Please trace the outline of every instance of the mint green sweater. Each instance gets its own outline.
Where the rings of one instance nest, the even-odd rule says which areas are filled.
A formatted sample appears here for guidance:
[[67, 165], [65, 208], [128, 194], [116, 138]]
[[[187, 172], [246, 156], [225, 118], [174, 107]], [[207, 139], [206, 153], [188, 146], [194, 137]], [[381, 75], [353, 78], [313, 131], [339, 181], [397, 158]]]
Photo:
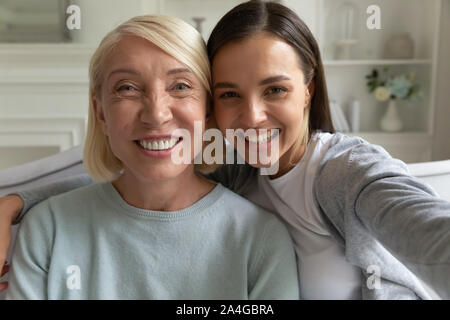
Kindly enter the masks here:
[[209, 194], [188, 208], [174, 212], [163, 212], [138, 209], [127, 204], [110, 182], [85, 187], [48, 199], [32, 209], [33, 213], [27, 215], [21, 225], [14, 251], [7, 298], [12, 299], [298, 299], [298, 283], [295, 256], [291, 240], [285, 226], [274, 216], [218, 184]]

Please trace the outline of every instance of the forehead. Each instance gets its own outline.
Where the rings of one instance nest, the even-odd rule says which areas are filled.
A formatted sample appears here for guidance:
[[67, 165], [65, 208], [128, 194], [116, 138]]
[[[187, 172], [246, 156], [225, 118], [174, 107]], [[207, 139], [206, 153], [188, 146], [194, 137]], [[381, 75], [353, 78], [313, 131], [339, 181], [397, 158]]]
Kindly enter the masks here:
[[213, 60], [213, 74], [214, 78], [231, 73], [247, 73], [264, 72], [269, 73], [293, 70], [299, 70], [299, 58], [294, 48], [289, 44], [277, 36], [268, 33], [262, 32], [243, 40], [230, 42], [219, 50]]
[[106, 69], [110, 69], [118, 64], [123, 64], [132, 65], [137, 68], [155, 67], [168, 68], [185, 67], [185, 65], [172, 56], [161, 49], [156, 45], [149, 41], [143, 38], [129, 35], [122, 37], [116, 45], [106, 60], [106, 64], [105, 65]]

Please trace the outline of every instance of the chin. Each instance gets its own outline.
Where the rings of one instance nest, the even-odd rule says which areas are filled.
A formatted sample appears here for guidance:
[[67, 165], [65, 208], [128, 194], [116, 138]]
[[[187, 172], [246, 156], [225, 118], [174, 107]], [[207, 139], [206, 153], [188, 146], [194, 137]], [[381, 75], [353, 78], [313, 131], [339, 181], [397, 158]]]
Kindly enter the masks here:
[[265, 163], [263, 163], [259, 161], [256, 163], [252, 164], [251, 165], [250, 160], [247, 156], [246, 159], [246, 163], [253, 167], [258, 168], [268, 168], [272, 166], [272, 165], [277, 163], [278, 160], [276, 159], [271, 159], [270, 163], [269, 164]]

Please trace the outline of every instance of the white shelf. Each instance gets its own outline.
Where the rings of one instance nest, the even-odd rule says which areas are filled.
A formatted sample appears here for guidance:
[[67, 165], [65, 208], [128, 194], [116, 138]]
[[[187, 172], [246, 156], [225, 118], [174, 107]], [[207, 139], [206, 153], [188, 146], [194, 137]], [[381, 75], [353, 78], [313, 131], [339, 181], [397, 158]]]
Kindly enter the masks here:
[[324, 60], [324, 66], [370, 66], [401, 65], [431, 65], [432, 61], [428, 59], [418, 59], [396, 60], [388, 60], [380, 59], [378, 60]]
[[[78, 68], [81, 67], [88, 68], [89, 61], [96, 48], [91, 45], [86, 44], [68, 43], [36, 44], [38, 43], [12, 44], [8, 44], [0, 43], [0, 68], [16, 69], [31, 68], [54, 68], [58, 66], [65, 68], [69, 66]], [[0, 78], [3, 78], [3, 73]], [[45, 72], [41, 74], [46, 75]]]
[[[360, 20], [356, 22], [359, 42], [352, 48], [351, 59], [345, 60], [334, 59], [336, 53], [335, 40], [340, 36], [334, 27], [339, 24], [338, 8], [349, 0], [320, 0], [320, 5], [316, 20], [318, 38], [323, 60], [330, 99], [337, 101], [346, 112], [354, 99], [360, 101], [360, 121], [359, 126], [362, 132], [346, 134], [353, 136], [359, 136], [368, 141], [382, 146], [395, 157], [408, 162], [430, 161], [432, 157], [434, 127], [434, 118], [438, 47], [440, 35], [441, 0], [380, 0], [375, 2], [382, 9], [382, 27], [378, 30], [370, 30], [365, 27], [367, 6], [375, 3], [370, 0], [353, 0]], [[368, 89], [366, 76], [373, 68], [381, 71], [384, 67], [389, 67], [389, 72], [385, 75], [406, 74], [414, 74], [416, 81], [420, 86], [424, 94], [421, 101], [409, 103], [399, 100], [399, 112], [405, 131], [392, 133], [379, 131], [379, 123], [387, 108], [387, 104], [378, 103]], [[386, 41], [396, 34], [410, 34], [414, 43], [414, 52], [413, 59], [383, 59]], [[399, 16], [410, 17], [400, 20]]]

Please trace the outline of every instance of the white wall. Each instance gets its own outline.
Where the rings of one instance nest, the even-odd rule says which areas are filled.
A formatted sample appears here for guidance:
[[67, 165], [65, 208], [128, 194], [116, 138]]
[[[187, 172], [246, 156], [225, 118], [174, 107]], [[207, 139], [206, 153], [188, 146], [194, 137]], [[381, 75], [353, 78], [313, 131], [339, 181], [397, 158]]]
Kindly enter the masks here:
[[135, 16], [145, 14], [156, 13], [158, 9], [158, 0], [74, 0], [73, 3], [80, 6], [81, 12], [81, 30], [72, 30], [71, 34], [74, 42], [79, 43], [97, 45], [104, 36], [115, 27], [126, 20]]
[[445, 0], [442, 2], [441, 23], [441, 33], [438, 69], [438, 78], [435, 120], [435, 132], [433, 150], [433, 160], [439, 160], [450, 159], [450, 59], [449, 61], [450, 53], [450, 0]]
[[90, 57], [96, 47], [105, 34], [121, 22], [136, 15], [159, 12], [159, 0], [76, 0], [72, 2], [81, 6], [81, 30], [73, 30], [74, 43], [34, 44], [0, 43], [0, 169], [30, 161], [63, 151], [81, 143], [84, 139], [87, 119], [88, 99], [88, 66]]
[[[87, 104], [87, 68], [90, 55], [103, 35], [118, 23], [134, 15], [159, 12], [170, 14], [177, 13], [191, 23], [191, 15], [209, 16], [205, 26], [207, 36], [213, 24], [213, 17], [222, 15], [226, 8], [242, 1], [238, 0], [227, 1], [219, 11], [220, 0], [211, 1], [217, 5], [200, 10], [199, 4], [210, 0], [190, 0], [190, 6], [176, 7], [176, 4], [185, 0], [128, 0], [76, 0], [82, 7], [82, 30], [73, 32], [77, 43], [60, 45], [18, 44], [0, 44], [0, 157], [0, 169], [9, 166], [16, 161], [18, 165], [27, 157], [32, 160], [38, 157], [65, 150], [81, 142], [84, 138]], [[450, 159], [450, 61], [450, 0], [443, 0], [441, 16], [441, 32], [438, 74], [438, 80], [435, 119], [435, 134], [425, 142], [416, 137], [411, 137], [405, 144], [405, 138], [400, 136], [399, 143], [395, 143], [395, 150], [389, 150], [394, 154], [399, 144], [410, 152], [414, 160], [418, 155], [430, 158], [432, 149], [432, 160]], [[295, 10], [303, 17], [315, 35], [319, 37], [318, 0], [283, 0], [282, 2]], [[431, 150], [424, 150], [408, 144], [423, 144]], [[372, 143], [379, 143], [376, 139], [372, 141], [368, 138]], [[183, 12], [186, 8], [195, 10]], [[377, 139], [388, 140], [382, 136]], [[35, 147], [42, 148], [39, 153]], [[334, 93], [331, 86], [330, 93]]]

